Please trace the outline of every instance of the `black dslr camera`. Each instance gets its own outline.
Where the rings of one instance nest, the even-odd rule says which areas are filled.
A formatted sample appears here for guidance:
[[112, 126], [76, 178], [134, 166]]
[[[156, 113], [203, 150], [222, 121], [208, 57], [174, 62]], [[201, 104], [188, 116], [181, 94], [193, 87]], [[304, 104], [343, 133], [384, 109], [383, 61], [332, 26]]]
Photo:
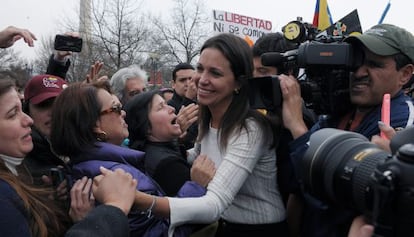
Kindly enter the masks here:
[[[299, 21], [293, 21], [284, 26], [282, 30], [286, 39], [297, 44], [297, 49], [291, 50], [283, 53], [273, 52], [266, 53], [261, 56], [261, 61], [264, 66], [274, 66], [283, 65], [284, 68], [299, 68], [304, 69], [304, 76], [297, 76], [301, 87], [301, 94], [307, 107], [314, 110], [316, 114], [340, 115], [348, 110], [350, 106], [349, 89], [349, 80], [350, 72], [356, 69], [362, 63], [362, 55], [349, 44], [342, 41], [347, 35], [333, 36], [323, 34], [310, 24]], [[281, 106], [282, 98], [278, 81], [276, 76], [271, 77], [253, 78], [249, 82], [251, 90], [250, 103], [253, 108], [257, 108], [271, 110], [275, 110]]]
[[410, 127], [397, 133], [391, 141], [392, 154], [385, 152], [360, 134], [331, 128], [322, 129], [312, 134], [310, 140], [309, 147], [304, 156], [301, 168], [300, 176], [303, 186], [306, 191], [324, 202], [358, 211], [370, 219], [375, 228], [374, 236], [393, 237], [413, 236], [414, 230], [414, 127]]

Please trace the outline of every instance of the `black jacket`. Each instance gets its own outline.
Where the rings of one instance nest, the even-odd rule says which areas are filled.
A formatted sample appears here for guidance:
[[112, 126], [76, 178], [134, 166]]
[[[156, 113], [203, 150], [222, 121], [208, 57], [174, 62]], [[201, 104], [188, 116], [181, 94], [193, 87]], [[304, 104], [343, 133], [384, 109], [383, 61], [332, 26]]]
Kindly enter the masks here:
[[145, 168], [147, 172], [161, 187], [165, 192], [167, 196], [176, 196], [177, 193], [186, 181], [191, 181], [190, 170], [190, 166], [187, 162], [185, 157], [182, 155], [176, 142], [147, 142], [144, 149], [145, 153]]
[[184, 98], [179, 95], [174, 91], [173, 96], [168, 102], [167, 100], [167, 104], [175, 108], [175, 114], [179, 114], [178, 113], [181, 108], [182, 103]]
[[68, 60], [64, 63], [59, 62], [54, 59], [54, 54], [52, 54], [49, 59], [49, 62], [47, 68], [46, 74], [54, 75], [59, 77], [63, 79], [66, 79], [66, 75], [69, 68], [71, 64], [70, 60]]
[[31, 152], [25, 157], [24, 162], [34, 180], [34, 184], [42, 184], [41, 177], [43, 175], [49, 175], [50, 169], [60, 166], [65, 167], [63, 168], [68, 169], [64, 161], [57, 156], [52, 152], [50, 143], [47, 138], [40, 133], [37, 129], [33, 127], [32, 130], [33, 148]]

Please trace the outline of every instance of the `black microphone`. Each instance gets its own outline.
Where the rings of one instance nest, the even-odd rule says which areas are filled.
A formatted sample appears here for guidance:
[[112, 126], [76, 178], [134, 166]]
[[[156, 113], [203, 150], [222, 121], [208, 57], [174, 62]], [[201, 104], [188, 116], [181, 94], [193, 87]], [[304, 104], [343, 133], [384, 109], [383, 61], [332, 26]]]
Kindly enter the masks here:
[[284, 52], [286, 53], [272, 52], [268, 52], [261, 55], [261, 59], [262, 65], [267, 66], [271, 66], [276, 67], [285, 62], [296, 60], [296, 59], [298, 55], [298, 50], [296, 49], [288, 51]]

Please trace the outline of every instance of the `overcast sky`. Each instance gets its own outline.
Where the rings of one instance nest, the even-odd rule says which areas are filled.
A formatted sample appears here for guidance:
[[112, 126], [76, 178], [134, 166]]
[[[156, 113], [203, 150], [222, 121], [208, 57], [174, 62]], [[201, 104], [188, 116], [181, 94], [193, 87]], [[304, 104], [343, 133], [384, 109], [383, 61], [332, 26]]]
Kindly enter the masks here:
[[[3, 29], [9, 25], [30, 29], [38, 38], [47, 37], [60, 33], [56, 26], [56, 22], [64, 16], [76, 16], [75, 12], [79, 6], [79, 0], [2, 0], [2, 5], [0, 9], [0, 15], [2, 19], [0, 22], [0, 29]], [[214, 10], [221, 10], [271, 21], [273, 26], [273, 31], [280, 31], [281, 27], [300, 16], [302, 17], [305, 22], [312, 22], [316, 0], [288, 0], [284, 1], [280, 0], [205, 0], [205, 4], [208, 11]], [[377, 24], [389, 0], [328, 0], [328, 4], [334, 22], [343, 17], [357, 8], [363, 31], [376, 24]], [[405, 28], [409, 31], [414, 33], [413, 4], [410, 0], [391, 0], [391, 6], [385, 18], [384, 23], [391, 23]], [[173, 0], [144, 0], [143, 7], [156, 14], [162, 13], [166, 14], [173, 4]], [[30, 58], [35, 54], [36, 47], [30, 49], [20, 42], [14, 47]]]

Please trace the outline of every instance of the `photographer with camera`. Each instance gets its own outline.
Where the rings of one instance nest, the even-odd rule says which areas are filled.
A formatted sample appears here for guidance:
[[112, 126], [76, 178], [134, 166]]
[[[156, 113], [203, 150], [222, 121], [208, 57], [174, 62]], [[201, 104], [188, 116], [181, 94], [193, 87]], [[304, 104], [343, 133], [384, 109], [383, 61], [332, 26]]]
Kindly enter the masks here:
[[[289, 152], [289, 147], [288, 145], [293, 139], [288, 129], [281, 127], [280, 132], [280, 138], [276, 149], [277, 159], [276, 163], [277, 169], [277, 177], [278, 187], [282, 196], [282, 200], [287, 208], [288, 222], [291, 234], [296, 236], [297, 227], [297, 223], [300, 218], [300, 213], [301, 209], [295, 205], [296, 196], [291, 194], [298, 192], [298, 185], [293, 169]], [[289, 50], [296, 49], [297, 45], [288, 41], [281, 32], [277, 32], [275, 33], [269, 33], [265, 34], [258, 39], [252, 47], [254, 68], [252, 80], [262, 77], [266, 77], [278, 75], [280, 74], [297, 75], [299, 70], [297, 66], [281, 63], [269, 65], [262, 65], [261, 56], [266, 53], [273, 52], [283, 53]], [[302, 103], [303, 118], [308, 128], [312, 127], [316, 120], [316, 115]], [[280, 109], [274, 110], [270, 110], [258, 109], [262, 112], [271, 117], [281, 118], [281, 113]]]
[[[279, 79], [283, 98], [283, 118], [284, 124], [290, 131], [295, 139], [290, 145], [291, 155], [296, 173], [300, 174], [303, 155], [309, 146], [308, 142], [311, 134], [321, 128], [328, 127], [357, 132], [363, 135], [369, 139], [373, 136], [379, 134], [378, 121], [381, 121], [381, 106], [383, 95], [387, 93], [391, 94], [390, 125], [394, 128], [403, 128], [413, 123], [413, 103], [410, 97], [405, 96], [402, 90], [403, 85], [410, 79], [414, 70], [414, 36], [406, 30], [396, 26], [387, 24], [379, 24], [366, 31], [364, 34], [351, 36], [345, 39], [355, 50], [363, 52], [362, 64], [350, 74], [350, 99], [352, 105], [348, 113], [338, 116], [324, 116], [308, 131], [302, 116], [300, 85], [293, 76], [280, 75]], [[355, 213], [347, 210], [329, 206], [312, 197], [304, 191], [305, 203], [305, 212], [301, 232], [308, 236], [346, 236]]]
[[[348, 237], [371, 237], [374, 231], [374, 226], [368, 224], [366, 219], [362, 214], [361, 216], [357, 216], [353, 221], [348, 234]], [[371, 138], [371, 142], [375, 143], [376, 144], [383, 149], [387, 151], [390, 151], [390, 140], [395, 134], [395, 130], [392, 129], [392, 127], [386, 125], [380, 122], [379, 121], [379, 126], [380, 130], [386, 134], [386, 138], [382, 138], [381, 136], [375, 135]]]
[[[413, 139], [413, 127], [406, 129], [402, 132], [398, 133], [398, 136], [395, 136], [398, 132], [391, 127], [379, 121], [379, 126], [380, 130], [384, 133], [384, 137], [378, 135], [374, 135], [371, 139], [371, 142], [379, 147], [385, 151], [389, 152], [391, 154], [397, 149], [403, 145], [403, 144], [412, 143]], [[361, 215], [356, 217], [353, 221], [348, 234], [348, 237], [371, 237], [374, 233], [374, 225], [372, 224], [372, 220], [368, 220], [365, 215]], [[402, 216], [401, 218], [410, 220], [410, 216]], [[395, 213], [387, 213], [387, 215], [391, 216]], [[392, 144], [391, 143], [391, 139], [395, 137]], [[400, 214], [397, 210], [395, 214]], [[403, 224], [396, 222], [402, 225], [406, 225], [405, 223]], [[362, 181], [354, 181], [357, 182], [364, 182]], [[380, 236], [382, 235], [373, 235], [375, 236]], [[397, 193], [393, 195], [398, 195]], [[382, 205], [387, 205], [386, 203]]]

